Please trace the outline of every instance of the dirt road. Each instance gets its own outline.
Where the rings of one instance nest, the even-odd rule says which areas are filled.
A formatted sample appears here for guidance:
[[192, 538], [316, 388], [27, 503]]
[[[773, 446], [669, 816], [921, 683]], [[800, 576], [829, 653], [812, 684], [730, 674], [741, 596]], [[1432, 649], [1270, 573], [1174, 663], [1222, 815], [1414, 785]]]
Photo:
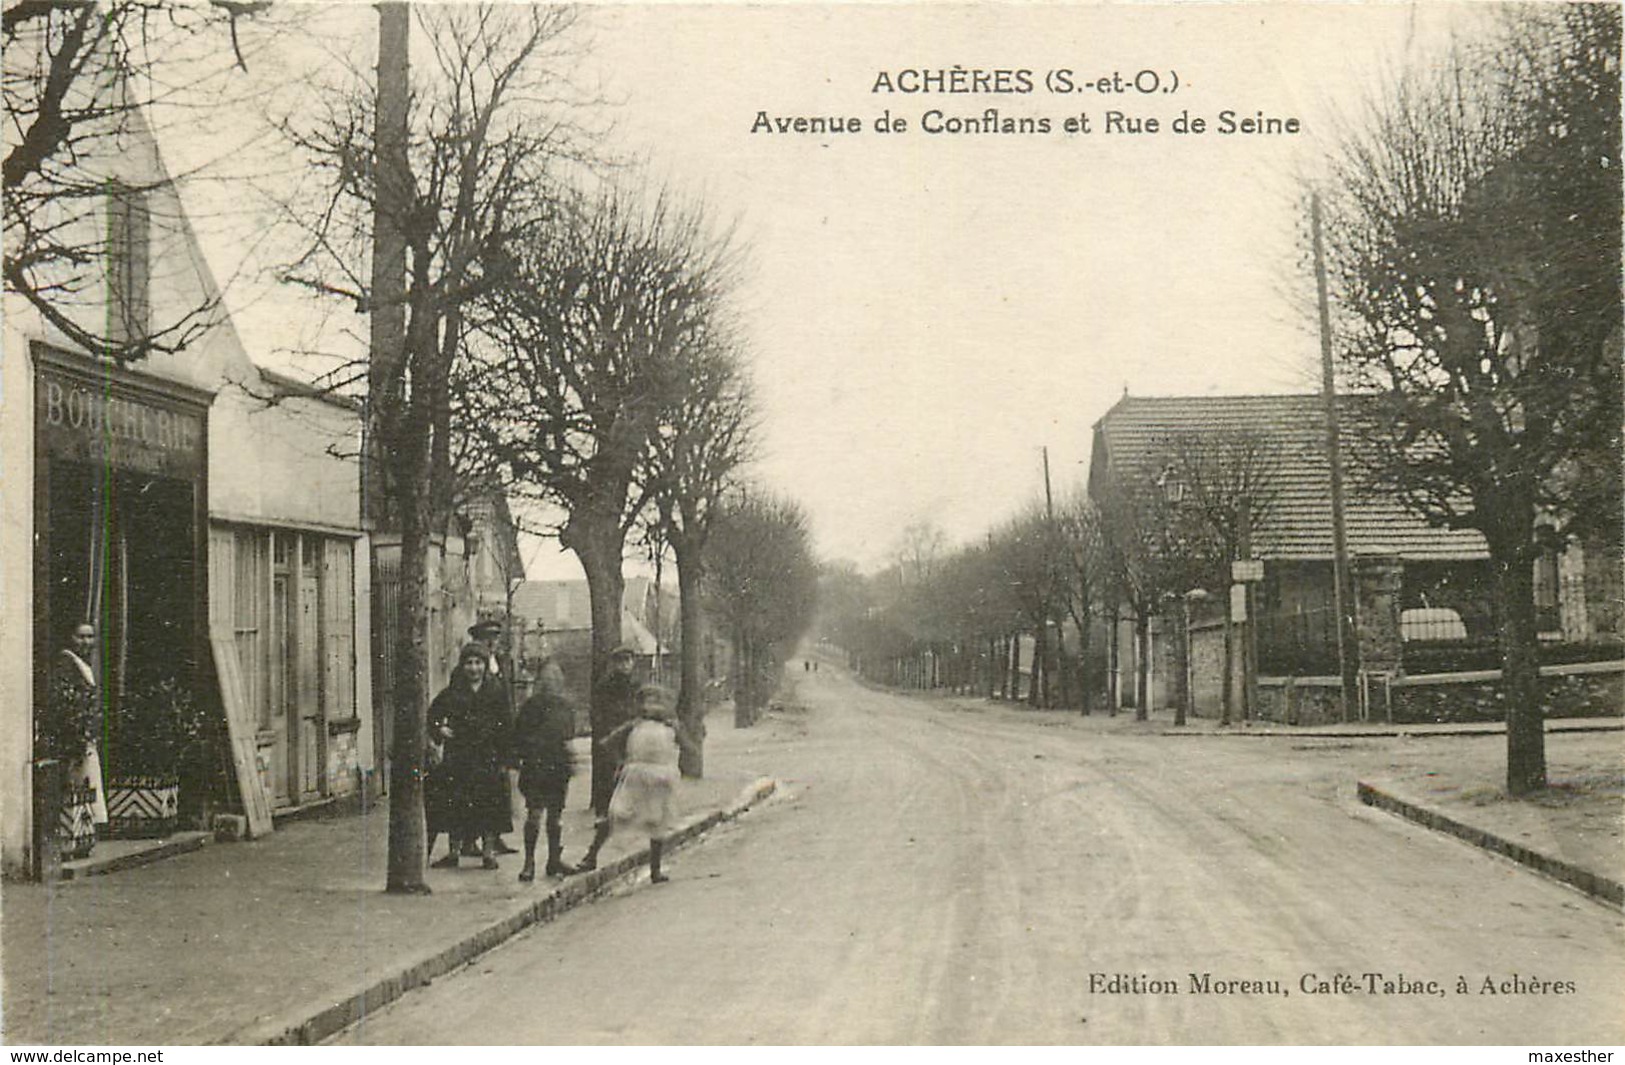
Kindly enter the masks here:
[[673, 859], [669, 885], [639, 884], [532, 932], [364, 1022], [337, 1041], [373, 1043], [1328, 1043], [1625, 1043], [1625, 933], [1619, 913], [1501, 860], [1355, 804], [1348, 768], [1283, 743], [1081, 733], [874, 692], [827, 668], [801, 684], [806, 736], [776, 755], [787, 795]]

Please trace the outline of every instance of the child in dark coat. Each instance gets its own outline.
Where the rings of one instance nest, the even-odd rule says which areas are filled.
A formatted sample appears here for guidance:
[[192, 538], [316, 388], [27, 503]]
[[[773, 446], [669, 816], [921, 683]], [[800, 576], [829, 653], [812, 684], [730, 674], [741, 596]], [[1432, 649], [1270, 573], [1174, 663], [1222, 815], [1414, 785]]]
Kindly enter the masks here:
[[547, 876], [567, 876], [577, 871], [563, 862], [560, 819], [573, 766], [569, 744], [576, 728], [574, 712], [564, 696], [563, 675], [556, 664], [548, 662], [539, 674], [537, 691], [522, 705], [514, 726], [514, 755], [520, 771], [519, 788], [526, 801], [526, 819], [524, 827], [524, 864], [518, 880], [528, 882], [535, 880], [535, 851], [545, 815], [548, 848], [545, 872]]

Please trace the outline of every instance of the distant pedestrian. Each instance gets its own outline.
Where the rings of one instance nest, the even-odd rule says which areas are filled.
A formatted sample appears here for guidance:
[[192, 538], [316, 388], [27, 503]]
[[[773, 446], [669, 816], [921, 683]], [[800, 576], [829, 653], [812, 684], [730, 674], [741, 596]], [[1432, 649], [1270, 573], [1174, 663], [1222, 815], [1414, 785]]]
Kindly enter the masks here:
[[635, 718], [638, 706], [638, 684], [634, 676], [636, 651], [624, 643], [611, 651], [606, 670], [592, 688], [590, 712], [592, 737], [591, 774], [591, 803], [595, 818], [595, 833], [588, 850], [576, 867], [581, 871], [595, 870], [598, 853], [610, 834], [609, 805], [625, 755], [626, 729], [622, 727]]
[[575, 728], [574, 711], [564, 695], [564, 678], [557, 664], [548, 661], [537, 677], [538, 688], [521, 707], [514, 729], [513, 756], [519, 767], [519, 788], [526, 801], [526, 818], [524, 826], [524, 866], [517, 879], [525, 883], [535, 879], [535, 853], [544, 817], [547, 837], [547, 858], [544, 872], [548, 876], [570, 876], [576, 870], [563, 862], [560, 819], [573, 766], [570, 744]]
[[649, 685], [640, 690], [638, 716], [620, 727], [626, 731], [626, 757], [609, 809], [613, 824], [629, 826], [648, 836], [650, 843], [650, 874], [652, 883], [665, 883], [669, 878], [661, 869], [664, 839], [675, 817], [675, 790], [679, 775], [678, 762], [681, 727], [676, 720], [669, 693], [659, 686]]
[[444, 751], [431, 775], [434, 810], [430, 816], [431, 829], [447, 831], [451, 846], [448, 855], [433, 864], [434, 868], [456, 868], [462, 841], [481, 840], [482, 868], [498, 869], [494, 847], [498, 832], [512, 823], [505, 763], [512, 732], [500, 689], [486, 681], [487, 651], [481, 644], [464, 645], [452, 683], [434, 699], [429, 709], [431, 739], [439, 743]]

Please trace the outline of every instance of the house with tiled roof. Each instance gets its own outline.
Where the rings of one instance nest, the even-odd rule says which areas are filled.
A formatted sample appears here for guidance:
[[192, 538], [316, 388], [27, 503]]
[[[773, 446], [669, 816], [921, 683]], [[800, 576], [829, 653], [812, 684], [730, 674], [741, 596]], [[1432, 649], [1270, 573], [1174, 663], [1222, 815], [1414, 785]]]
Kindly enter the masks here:
[[[512, 601], [513, 628], [519, 640], [522, 675], [532, 673], [543, 661], [551, 659], [565, 674], [566, 686], [580, 713], [585, 713], [591, 673], [591, 602], [585, 579], [525, 580], [515, 588]], [[679, 600], [668, 582], [658, 588], [651, 578], [633, 575], [626, 578], [622, 597], [621, 642], [635, 650], [639, 678], [675, 684], [680, 642]], [[725, 667], [725, 650], [707, 638], [702, 657], [702, 670], [709, 681]]]
[[[1256, 434], [1267, 441], [1273, 460], [1269, 514], [1254, 531], [1254, 556], [1267, 561], [1330, 561], [1333, 554], [1331, 480], [1322, 397], [1315, 395], [1144, 397], [1126, 395], [1095, 424], [1090, 482], [1109, 470], [1114, 476], [1152, 483], [1162, 470], [1156, 468], [1170, 438], [1183, 434], [1237, 432]], [[1459, 562], [1488, 559], [1484, 538], [1475, 530], [1450, 530], [1431, 525], [1406, 509], [1394, 498], [1365, 490], [1352, 473], [1345, 478], [1347, 543], [1350, 554], [1393, 555], [1416, 561]], [[1341, 441], [1346, 466], [1353, 471], [1358, 450], [1359, 397], [1342, 396]]]
[[[1126, 486], [1132, 491], [1165, 491], [1172, 472], [1168, 458], [1180, 442], [1205, 433], [1215, 438], [1245, 436], [1257, 442], [1265, 464], [1251, 555], [1265, 564], [1255, 601], [1259, 672], [1264, 675], [1324, 675], [1337, 673], [1333, 580], [1334, 534], [1324, 401], [1319, 395], [1267, 395], [1142, 397], [1126, 395], [1095, 424], [1089, 481], [1091, 495], [1098, 499], [1108, 482]], [[1353, 607], [1367, 662], [1392, 675], [1436, 668], [1436, 662], [1493, 666], [1496, 628], [1487, 544], [1476, 530], [1443, 528], [1406, 509], [1396, 498], [1372, 489], [1361, 473], [1364, 396], [1339, 396], [1340, 450], [1343, 455], [1346, 545], [1356, 590]], [[1590, 543], [1552, 548], [1536, 569], [1536, 596], [1542, 640], [1552, 647], [1600, 646], [1612, 654], [1622, 633], [1619, 550]], [[1383, 614], [1392, 615], [1391, 646], [1370, 646], [1383, 628], [1373, 622]], [[1221, 613], [1225, 588], [1210, 589], [1209, 610]], [[1199, 696], [1210, 677], [1192, 677]], [[1213, 702], [1219, 698], [1216, 685], [1207, 684]]]
[[[512, 610], [514, 616], [525, 630], [558, 638], [568, 633], [590, 633], [592, 618], [588, 585], [584, 579], [568, 580], [526, 580], [514, 590]], [[621, 623], [622, 642], [635, 650], [640, 657], [651, 661], [655, 654], [672, 650], [668, 642], [663, 648], [646, 622], [646, 582], [629, 579], [623, 592]], [[668, 619], [675, 620], [675, 608]]]

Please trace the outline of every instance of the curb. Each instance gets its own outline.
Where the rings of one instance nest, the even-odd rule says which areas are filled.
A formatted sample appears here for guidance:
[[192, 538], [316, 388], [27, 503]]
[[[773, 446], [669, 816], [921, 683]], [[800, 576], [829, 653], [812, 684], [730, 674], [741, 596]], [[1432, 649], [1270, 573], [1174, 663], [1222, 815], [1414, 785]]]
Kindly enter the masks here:
[[1483, 830], [1466, 825], [1438, 812], [1398, 798], [1364, 781], [1357, 783], [1357, 796], [1363, 804], [1382, 809], [1427, 828], [1453, 836], [1486, 850], [1510, 859], [1615, 907], [1625, 908], [1625, 884], [1559, 859], [1553, 858]]
[[[1314, 739], [1353, 739], [1396, 738], [1419, 739], [1494, 736], [1505, 736], [1505, 724], [1490, 723], [1485, 725], [1445, 730], [1438, 730], [1421, 727], [1392, 726], [1375, 729], [1327, 731], [1285, 730], [1273, 726], [1260, 729], [1244, 727], [1228, 730], [1189, 730], [1167, 729], [1156, 733], [1161, 736], [1188, 737], [1238, 737]], [[1545, 734], [1596, 733], [1625, 731], [1625, 722], [1611, 721], [1591, 724], [1548, 726]]]
[[153, 847], [117, 857], [98, 860], [92, 857], [71, 864], [62, 863], [59, 880], [67, 881], [102, 875], [137, 867], [201, 849], [212, 842], [212, 835], [202, 832], [182, 833]]
[[[396, 975], [383, 978], [349, 997], [322, 1007], [294, 1022], [280, 1021], [255, 1026], [244, 1032], [230, 1033], [215, 1045], [314, 1045], [421, 986], [464, 965], [527, 928], [547, 922], [609, 891], [615, 882], [646, 866], [650, 854], [646, 846], [590, 873], [571, 878], [545, 896], [451, 945], [407, 966]], [[669, 852], [695, 840], [717, 825], [733, 820], [776, 791], [778, 782], [764, 778], [748, 786], [730, 806], [714, 811], [672, 832], [665, 841]]]

